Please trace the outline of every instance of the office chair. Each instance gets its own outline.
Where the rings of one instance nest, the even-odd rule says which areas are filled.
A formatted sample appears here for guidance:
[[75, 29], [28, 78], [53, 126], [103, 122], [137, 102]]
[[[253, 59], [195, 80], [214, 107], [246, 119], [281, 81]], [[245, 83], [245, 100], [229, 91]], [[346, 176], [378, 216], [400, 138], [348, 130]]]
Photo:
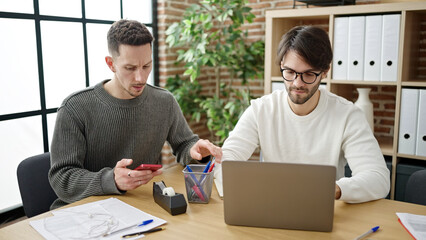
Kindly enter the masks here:
[[426, 169], [424, 170], [420, 170], [413, 173], [408, 179], [405, 191], [405, 201], [408, 202], [417, 204], [426, 205]]
[[18, 165], [17, 172], [18, 183], [25, 213], [27, 217], [30, 217], [49, 211], [50, 206], [57, 197], [57, 196], [51, 187], [48, 178], [48, 172], [50, 168], [50, 152], [30, 157], [24, 160]]

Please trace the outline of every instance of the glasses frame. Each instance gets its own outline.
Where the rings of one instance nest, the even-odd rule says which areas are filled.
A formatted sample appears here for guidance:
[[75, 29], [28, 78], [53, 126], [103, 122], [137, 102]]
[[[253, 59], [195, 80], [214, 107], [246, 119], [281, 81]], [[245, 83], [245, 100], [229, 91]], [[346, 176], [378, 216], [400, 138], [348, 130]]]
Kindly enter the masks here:
[[[291, 69], [285, 68], [281, 68], [280, 66], [281, 75], [285, 81], [290, 82], [292, 82], [297, 79], [297, 76], [300, 75], [300, 79], [306, 84], [311, 84], [315, 83], [318, 78], [322, 73], [323, 71], [316, 73], [311, 71], [301, 72], [297, 72]], [[303, 78], [303, 74], [308, 72], [311, 73], [312, 73], [316, 76], [315, 80], [312, 82], [306, 82]], [[293, 71], [296, 75], [294, 79], [293, 80], [289, 80], [285, 78], [283, 73], [285, 70], [289, 70]]]

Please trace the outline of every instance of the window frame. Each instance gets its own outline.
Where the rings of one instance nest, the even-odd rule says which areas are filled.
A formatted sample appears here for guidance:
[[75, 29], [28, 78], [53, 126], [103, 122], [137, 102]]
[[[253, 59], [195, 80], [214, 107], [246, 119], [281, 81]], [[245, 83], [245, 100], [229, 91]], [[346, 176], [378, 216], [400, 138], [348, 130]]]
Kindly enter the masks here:
[[[86, 87], [90, 86], [89, 68], [88, 59], [87, 30], [87, 23], [104, 24], [111, 24], [115, 21], [110, 20], [94, 19], [87, 19], [85, 11], [85, 0], [81, 0], [82, 12], [82, 18], [64, 17], [60, 16], [40, 15], [39, 10], [39, 0], [33, 0], [34, 13], [4, 12], [0, 10], [0, 18], [13, 19], [19, 19], [34, 20], [35, 28], [37, 51], [38, 77], [39, 81], [40, 101], [40, 109], [36, 110], [0, 115], [0, 122], [3, 121], [11, 120], [34, 116], [41, 116], [42, 120], [43, 144], [44, 152], [49, 152], [48, 122], [47, 119], [48, 114], [56, 113], [59, 106], [54, 108], [47, 108], [46, 105], [45, 80], [44, 79], [43, 54], [41, 38], [41, 30], [40, 25], [41, 21], [57, 21], [78, 23], [82, 23], [83, 38], [85, 74], [85, 81]], [[152, 0], [152, 23], [144, 23], [146, 26], [151, 28], [155, 40], [153, 43], [153, 57], [154, 63], [152, 72], [153, 76], [153, 82], [155, 86], [159, 86], [159, 76], [158, 35], [158, 27], [157, 22], [158, 18], [157, 13], [157, 0]], [[120, 18], [123, 19], [123, 0], [120, 0]]]

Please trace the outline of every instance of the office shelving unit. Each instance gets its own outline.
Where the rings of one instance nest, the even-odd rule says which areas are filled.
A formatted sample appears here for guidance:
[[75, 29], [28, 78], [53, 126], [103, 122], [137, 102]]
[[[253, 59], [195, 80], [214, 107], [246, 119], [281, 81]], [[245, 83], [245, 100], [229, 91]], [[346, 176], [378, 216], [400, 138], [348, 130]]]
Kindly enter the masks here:
[[368, 87], [377, 88], [377, 94], [381, 95], [385, 89], [390, 90], [394, 95], [395, 103], [389, 104], [395, 108], [392, 112], [393, 126], [389, 134], [383, 135], [375, 129], [375, 135], [380, 145], [383, 155], [388, 159], [392, 159], [391, 194], [391, 200], [395, 197], [396, 165], [403, 159], [407, 159], [421, 163], [426, 163], [426, 157], [421, 156], [401, 154], [397, 151], [399, 127], [401, 93], [402, 87], [426, 88], [426, 74], [422, 75], [421, 68], [426, 62], [426, 52], [421, 52], [419, 48], [426, 48], [421, 41], [426, 42], [426, 38], [422, 32], [426, 32], [426, 2], [406, 2], [402, 3], [373, 4], [344, 6], [281, 10], [271, 10], [266, 12], [265, 60], [265, 94], [271, 93], [272, 83], [282, 81], [279, 68], [275, 63], [277, 47], [282, 35], [296, 25], [316, 25], [328, 31], [330, 39], [333, 45], [334, 19], [341, 16], [401, 14], [397, 82], [369, 81], [335, 80], [331, 78], [333, 69], [331, 69], [326, 79], [321, 80], [328, 90], [351, 101], [356, 99], [356, 87]]

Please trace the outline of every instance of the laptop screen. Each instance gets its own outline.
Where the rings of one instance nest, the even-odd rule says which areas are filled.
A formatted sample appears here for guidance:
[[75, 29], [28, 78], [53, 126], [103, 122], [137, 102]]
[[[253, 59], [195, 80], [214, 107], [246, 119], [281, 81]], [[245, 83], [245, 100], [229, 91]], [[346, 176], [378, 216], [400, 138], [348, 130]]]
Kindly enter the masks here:
[[335, 188], [336, 168], [332, 166], [305, 164], [261, 162], [247, 161], [224, 161], [222, 164], [225, 223], [232, 225], [277, 228], [320, 231], [331, 231], [333, 226]]

